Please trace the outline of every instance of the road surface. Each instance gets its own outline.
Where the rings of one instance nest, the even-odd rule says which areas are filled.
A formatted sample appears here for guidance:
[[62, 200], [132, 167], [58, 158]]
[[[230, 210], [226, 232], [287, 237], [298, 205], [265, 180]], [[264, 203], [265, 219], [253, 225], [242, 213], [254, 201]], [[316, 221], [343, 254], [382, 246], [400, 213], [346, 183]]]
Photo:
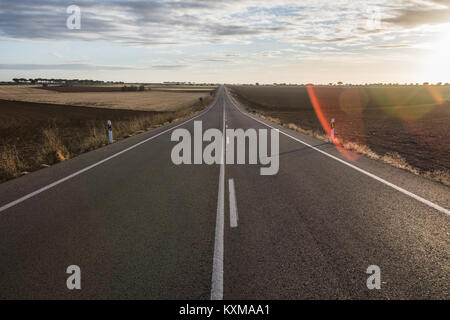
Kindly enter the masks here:
[[[252, 117], [236, 107], [223, 86], [210, 108], [190, 119], [135, 136], [51, 167], [0, 185], [0, 299], [133, 299], [371, 299], [450, 298], [450, 189], [442, 185], [363, 157], [350, 164], [332, 145]], [[174, 128], [186, 128], [193, 134], [194, 121], [202, 121], [203, 129], [217, 128], [268, 129], [268, 125], [280, 130], [279, 171], [276, 176], [260, 176], [260, 165], [173, 165], [170, 153], [175, 144], [170, 138]], [[75, 264], [81, 268], [81, 290], [68, 290], [66, 268]], [[368, 290], [366, 269], [372, 265], [379, 266], [381, 273], [381, 289]]]

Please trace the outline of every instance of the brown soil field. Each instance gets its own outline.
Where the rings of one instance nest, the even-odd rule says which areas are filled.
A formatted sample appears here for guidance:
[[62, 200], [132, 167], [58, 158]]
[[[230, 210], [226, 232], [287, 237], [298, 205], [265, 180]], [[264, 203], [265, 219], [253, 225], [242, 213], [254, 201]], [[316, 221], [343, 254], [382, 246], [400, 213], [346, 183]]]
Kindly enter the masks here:
[[[139, 89], [139, 85], [124, 85], [98, 86], [94, 85], [72, 86], [53, 86], [52, 85], [45, 87], [35, 87], [33, 88], [66, 93], [99, 92], [125, 92], [121, 89], [125, 86], [129, 87], [133, 86]], [[214, 90], [214, 88], [206, 87], [156, 87], [144, 86], [146, 91], [169, 92], [174, 92], [197, 93], [209, 93]]]
[[[0, 86], [0, 99], [5, 100], [32, 102], [76, 106], [82, 106], [117, 109], [122, 109], [146, 111], [176, 111], [187, 107], [197, 102], [201, 98], [205, 99], [210, 96], [210, 92], [182, 91], [183, 92], [173, 91], [117, 92], [113, 91], [109, 92], [58, 92], [54, 90], [42, 90], [42, 87], [30, 86]], [[114, 91], [118, 87], [109, 87]], [[83, 90], [89, 90], [87, 85]], [[106, 88], [92, 86], [91, 88]]]
[[[450, 87], [407, 86], [403, 87], [347, 87], [313, 86], [312, 90], [324, 119], [328, 124], [331, 118], [335, 118], [335, 135], [344, 147], [355, 150], [413, 172], [424, 175], [450, 185]], [[306, 86], [230, 86], [230, 91], [235, 98], [250, 111], [272, 118], [284, 125], [320, 137], [326, 137], [324, 128], [319, 120]]]
[[195, 88], [151, 88], [151, 91], [164, 92], [181, 92], [194, 93], [192, 92], [201, 93], [209, 93], [214, 90], [213, 89], [203, 88], [205, 89]]
[[114, 139], [118, 140], [185, 117], [202, 110], [211, 103], [213, 96], [208, 96], [201, 102], [197, 100], [191, 106], [173, 111], [162, 112], [152, 111], [139, 111], [49, 104], [18, 101], [0, 100], [0, 183], [20, 175], [73, 157], [84, 152], [97, 148], [107, 143], [106, 123], [107, 119], [112, 121]]
[[55, 86], [49, 85], [51, 86], [43, 87], [36, 87], [34, 88], [39, 89], [60, 92], [67, 92], [65, 93], [72, 92], [121, 92], [123, 86], [96, 86], [92, 85], [78, 86]]
[[167, 84], [169, 85], [159, 84], [152, 84], [145, 87], [147, 87], [157, 89], [179, 89], [198, 90], [213, 90], [218, 88], [220, 86], [216, 85], [173, 85]]

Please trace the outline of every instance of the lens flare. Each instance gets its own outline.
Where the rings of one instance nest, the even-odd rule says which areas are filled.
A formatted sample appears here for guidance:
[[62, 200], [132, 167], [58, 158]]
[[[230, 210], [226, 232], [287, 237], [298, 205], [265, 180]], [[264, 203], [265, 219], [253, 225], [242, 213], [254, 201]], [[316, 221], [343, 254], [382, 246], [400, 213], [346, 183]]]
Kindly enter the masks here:
[[434, 100], [436, 104], [440, 105], [444, 103], [444, 99], [442, 97], [441, 93], [439, 92], [435, 86], [425, 85], [425, 87], [431, 96]]
[[[331, 128], [330, 121], [328, 121], [328, 117], [325, 115], [324, 110], [321, 105], [317, 95], [312, 84], [307, 84], [307, 91], [317, 117], [319, 120], [323, 129], [330, 138], [331, 134]], [[333, 142], [341, 154], [343, 154], [345, 158], [351, 161], [355, 161], [361, 156], [349, 151], [344, 148], [338, 138]]]
[[439, 91], [433, 86], [426, 85], [424, 86], [418, 86], [414, 88], [408, 87], [371, 88], [370, 89], [370, 95], [376, 106], [386, 114], [403, 121], [416, 120], [425, 116], [434, 109], [436, 105], [441, 104], [444, 102]]

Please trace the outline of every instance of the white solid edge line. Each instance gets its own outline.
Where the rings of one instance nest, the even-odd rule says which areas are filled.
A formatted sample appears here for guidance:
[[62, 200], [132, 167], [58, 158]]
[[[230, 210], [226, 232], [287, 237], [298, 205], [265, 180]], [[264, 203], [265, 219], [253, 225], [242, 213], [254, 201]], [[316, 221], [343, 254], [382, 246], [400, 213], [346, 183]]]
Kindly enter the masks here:
[[235, 189], [234, 183], [234, 179], [229, 179], [228, 184], [229, 182], [229, 194], [230, 214], [230, 227], [235, 229], [238, 225], [238, 220], [237, 205]]
[[[211, 289], [211, 300], [223, 300], [223, 269], [224, 247], [224, 203], [225, 173], [225, 140], [222, 134], [221, 160], [219, 180], [218, 195], [216, 219], [215, 240], [214, 248], [213, 265]], [[223, 105], [223, 134], [225, 133], [225, 102]]]
[[22, 197], [16, 200], [6, 204], [0, 207], [0, 213], [12, 207], [45, 191], [68, 180], [73, 178], [87, 171], [108, 161], [139, 146], [158, 137], [179, 127], [205, 114], [211, 110], [213, 106], [217, 103], [217, 97], [213, 102], [209, 108], [203, 111], [199, 114], [181, 123], [166, 130], [155, 135], [136, 144], [129, 147], [106, 158], [93, 164], [74, 173], [50, 184], [37, 190]]
[[[411, 192], [404, 189], [365, 170], [358, 167], [341, 159], [323, 151], [305, 142], [286, 133], [279, 129], [279, 132], [292, 139], [303, 144], [308, 147], [329, 157], [358, 171], [388, 186], [418, 201], [449, 216], [450, 216], [450, 210], [449, 210], [438, 205]], [[227, 94], [227, 96], [234, 106], [240, 112], [246, 116], [264, 125], [273, 129], [278, 129], [242, 111]]]

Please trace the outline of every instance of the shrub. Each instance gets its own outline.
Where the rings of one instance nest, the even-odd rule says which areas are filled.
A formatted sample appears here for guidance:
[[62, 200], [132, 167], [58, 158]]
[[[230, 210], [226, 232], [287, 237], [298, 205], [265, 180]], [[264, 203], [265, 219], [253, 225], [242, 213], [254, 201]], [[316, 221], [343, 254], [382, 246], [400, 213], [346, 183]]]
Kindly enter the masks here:
[[3, 180], [3, 178], [9, 179], [15, 177], [20, 174], [21, 170], [24, 166], [23, 162], [20, 158], [15, 145], [7, 145], [0, 149], [0, 180]]

